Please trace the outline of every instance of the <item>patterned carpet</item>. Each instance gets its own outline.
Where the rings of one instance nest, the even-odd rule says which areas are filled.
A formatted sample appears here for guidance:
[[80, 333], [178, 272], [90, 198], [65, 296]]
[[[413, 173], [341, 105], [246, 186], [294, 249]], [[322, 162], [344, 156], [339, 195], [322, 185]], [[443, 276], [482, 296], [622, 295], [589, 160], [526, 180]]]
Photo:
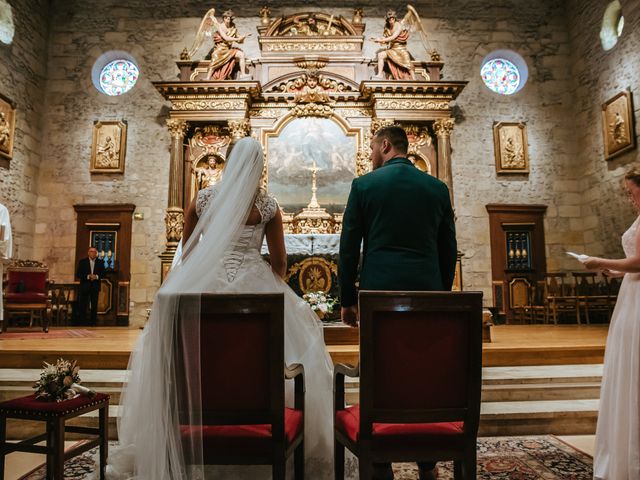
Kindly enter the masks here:
[[[491, 437], [478, 439], [478, 479], [533, 480], [592, 480], [592, 461], [591, 457], [571, 447], [552, 436], [532, 436], [528, 437]], [[95, 451], [90, 451], [67, 462], [65, 469], [65, 480], [84, 480], [89, 478], [91, 472], [95, 470]], [[394, 464], [395, 480], [413, 480], [418, 478], [417, 467], [412, 464]], [[452, 463], [442, 463], [439, 467], [439, 480], [453, 480]], [[20, 480], [39, 480], [45, 478], [45, 467], [43, 465]]]

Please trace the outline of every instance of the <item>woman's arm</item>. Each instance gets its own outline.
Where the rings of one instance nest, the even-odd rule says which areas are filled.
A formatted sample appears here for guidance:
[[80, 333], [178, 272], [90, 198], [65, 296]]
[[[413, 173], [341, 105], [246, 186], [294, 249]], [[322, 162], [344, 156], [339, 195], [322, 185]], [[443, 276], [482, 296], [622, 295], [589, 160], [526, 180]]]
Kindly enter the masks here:
[[193, 231], [198, 221], [198, 217], [196, 213], [196, 207], [197, 195], [192, 202], [187, 208], [184, 215], [184, 226], [183, 233], [182, 242], [183, 248]]
[[274, 273], [282, 278], [286, 275], [287, 267], [287, 258], [284, 237], [282, 216], [279, 208], [278, 208], [275, 215], [267, 224], [265, 228], [265, 234], [270, 257], [271, 267]]
[[584, 263], [587, 268], [593, 270], [604, 270], [604, 269], [627, 273], [640, 273], [640, 234], [637, 234], [635, 239], [636, 243], [635, 255], [631, 257], [623, 259], [608, 259], [597, 257], [589, 257]]

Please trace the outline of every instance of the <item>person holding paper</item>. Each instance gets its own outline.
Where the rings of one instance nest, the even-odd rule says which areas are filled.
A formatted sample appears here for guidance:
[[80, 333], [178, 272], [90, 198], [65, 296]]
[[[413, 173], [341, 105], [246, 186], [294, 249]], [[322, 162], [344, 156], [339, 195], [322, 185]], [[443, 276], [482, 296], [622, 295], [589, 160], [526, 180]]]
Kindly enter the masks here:
[[3, 261], [12, 257], [12, 237], [9, 210], [4, 205], [0, 203], [0, 323], [4, 322], [3, 294], [1, 286], [3, 277]]
[[[640, 218], [639, 216], [622, 237], [622, 243], [625, 254], [625, 259], [608, 259], [596, 257], [589, 257], [582, 262], [586, 267], [593, 270], [601, 270], [605, 275], [624, 276], [612, 317], [606, 345], [599, 413], [596, 436], [594, 462], [594, 479], [601, 480], [640, 479]], [[631, 202], [636, 209], [640, 211], [640, 164], [630, 170], [625, 176], [625, 186]]]

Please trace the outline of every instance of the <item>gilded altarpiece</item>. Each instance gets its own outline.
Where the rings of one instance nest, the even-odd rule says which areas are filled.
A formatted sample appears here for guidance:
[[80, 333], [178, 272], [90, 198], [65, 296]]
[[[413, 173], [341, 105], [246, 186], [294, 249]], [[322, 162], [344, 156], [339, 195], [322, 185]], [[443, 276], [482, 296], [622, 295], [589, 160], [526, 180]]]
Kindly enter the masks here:
[[[154, 83], [157, 90], [171, 103], [168, 124], [172, 137], [169, 198], [167, 208], [167, 247], [161, 258], [166, 273], [181, 234], [176, 223], [198, 190], [216, 181], [223, 174], [227, 150], [235, 139], [250, 135], [259, 140], [265, 152], [265, 172], [263, 184], [280, 202], [287, 235], [299, 243], [303, 240], [309, 244], [289, 260], [289, 283], [301, 294], [307, 284], [325, 291], [335, 291], [337, 249], [337, 240], [351, 180], [370, 171], [369, 143], [374, 133], [384, 125], [399, 124], [405, 128], [410, 140], [409, 157], [416, 167], [443, 180], [452, 192], [450, 135], [454, 127], [451, 104], [468, 82], [443, 80], [441, 74], [444, 64], [436, 52], [432, 52], [430, 61], [413, 61], [413, 80], [374, 79], [376, 63], [362, 55], [365, 26], [361, 11], [356, 11], [352, 20], [325, 12], [305, 12], [271, 19], [264, 8], [257, 34], [262, 56], [247, 63], [248, 74], [225, 80], [204, 81], [209, 62], [190, 58], [185, 48], [178, 62], [179, 81]], [[313, 248], [323, 242], [325, 248]]]

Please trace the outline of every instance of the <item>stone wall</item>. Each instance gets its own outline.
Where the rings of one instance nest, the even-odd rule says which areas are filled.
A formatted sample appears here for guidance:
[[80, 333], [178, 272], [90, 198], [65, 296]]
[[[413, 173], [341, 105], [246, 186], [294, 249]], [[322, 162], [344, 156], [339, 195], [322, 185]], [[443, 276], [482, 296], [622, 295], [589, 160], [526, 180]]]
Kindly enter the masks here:
[[[74, 203], [134, 203], [146, 218], [133, 224], [132, 280], [133, 324], [139, 323], [159, 284], [159, 253], [164, 249], [164, 210], [167, 199], [169, 135], [164, 125], [167, 106], [150, 82], [176, 78], [175, 60], [184, 46], [191, 42], [205, 8], [198, 2], [156, 2], [103, 0], [99, 2], [54, 1], [48, 68], [47, 109], [43, 122], [47, 130], [38, 193], [35, 255], [51, 264], [53, 279], [64, 281], [72, 280], [75, 238]], [[546, 227], [549, 269], [576, 268], [563, 254], [565, 249], [584, 249], [580, 171], [576, 150], [569, 36], [563, 1], [555, 0], [540, 1], [514, 0], [495, 7], [482, 0], [462, 2], [423, 2], [414, 5], [425, 18], [425, 25], [445, 61], [444, 79], [470, 81], [457, 102], [456, 113], [457, 124], [452, 135], [454, 187], [460, 249], [466, 254], [463, 263], [465, 288], [485, 291], [485, 303], [491, 305], [489, 227], [486, 203], [548, 204]], [[93, 121], [126, 118], [129, 126], [125, 175], [101, 176], [88, 174]], [[495, 173], [492, 126], [495, 121], [525, 121], [528, 127], [531, 174], [527, 176], [499, 176]], [[493, 94], [482, 84], [479, 74], [482, 59], [493, 50], [507, 48], [522, 54], [529, 66], [529, 80], [524, 89], [508, 98]], [[110, 98], [98, 92], [91, 83], [91, 69], [97, 57], [110, 50], [125, 50], [135, 57], [142, 72], [137, 87], [121, 97]], [[243, 47], [250, 59], [259, 56], [256, 27], [258, 5], [236, 8], [239, 32], [252, 34]], [[365, 6], [366, 37], [381, 34], [384, 11], [371, 2], [357, 2], [352, 6]], [[325, 10], [351, 18], [351, 8], [335, 9], [330, 1], [319, 6], [308, 2], [299, 8], [280, 9], [271, 2], [272, 16], [302, 11]], [[408, 48], [419, 58], [426, 55], [414, 36]], [[367, 40], [364, 55], [374, 57], [377, 46]]]
[[44, 135], [42, 118], [45, 110], [44, 99], [45, 95], [48, 40], [49, 29], [48, 24], [49, 2], [45, 0], [10, 0], [15, 31], [12, 43], [8, 45], [0, 42], [0, 92], [17, 103], [17, 111], [13, 155], [8, 169], [0, 165], [0, 203], [6, 205], [10, 212], [14, 239], [14, 257], [31, 258], [33, 254], [35, 211], [37, 198], [38, 175]]
[[620, 237], [637, 215], [630, 206], [622, 188], [622, 178], [629, 165], [640, 160], [640, 150], [635, 149], [607, 162], [604, 158], [604, 144], [601, 111], [601, 104], [622, 90], [631, 90], [634, 101], [634, 115], [636, 120], [635, 135], [637, 141], [640, 128], [637, 123], [640, 119], [640, 65], [638, 61], [640, 48], [640, 3], [636, 0], [621, 0], [625, 24], [621, 37], [613, 49], [606, 51], [601, 47], [599, 36], [603, 14], [608, 2], [572, 0], [568, 3], [571, 41], [574, 47], [572, 53], [572, 77], [574, 82], [576, 115], [573, 124], [578, 148], [576, 161], [581, 173], [579, 182], [584, 201], [582, 211], [586, 250], [589, 254], [619, 257], [623, 256]]

